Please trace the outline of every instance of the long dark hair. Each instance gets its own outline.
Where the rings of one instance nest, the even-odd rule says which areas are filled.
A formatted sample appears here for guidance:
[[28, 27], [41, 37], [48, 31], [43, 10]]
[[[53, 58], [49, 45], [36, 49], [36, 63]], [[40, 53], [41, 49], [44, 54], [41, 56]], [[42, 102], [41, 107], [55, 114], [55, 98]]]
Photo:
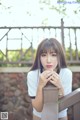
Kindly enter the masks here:
[[61, 68], [66, 68], [67, 66], [64, 52], [63, 48], [59, 42], [59, 41], [54, 38], [45, 38], [47, 39], [43, 39], [41, 43], [39, 45], [37, 49], [36, 56], [32, 67], [30, 71], [33, 70], [40, 69], [41, 73], [43, 69], [41, 64], [40, 57], [42, 53], [47, 51], [51, 49], [54, 50], [57, 55], [58, 62], [57, 69], [57, 73], [59, 73]]

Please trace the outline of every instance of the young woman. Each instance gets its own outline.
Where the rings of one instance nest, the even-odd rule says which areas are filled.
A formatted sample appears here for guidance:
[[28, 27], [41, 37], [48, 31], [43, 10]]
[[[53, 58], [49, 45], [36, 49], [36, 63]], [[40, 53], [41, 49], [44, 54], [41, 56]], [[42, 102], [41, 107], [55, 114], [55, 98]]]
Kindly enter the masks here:
[[[41, 120], [41, 113], [43, 109], [43, 101], [42, 90], [46, 85], [49, 82], [54, 85], [59, 89], [60, 96], [58, 97], [62, 97], [70, 93], [72, 89], [72, 73], [67, 67], [65, 58], [64, 51], [61, 45], [56, 39], [52, 38], [46, 38], [39, 44], [36, 55], [34, 63], [30, 71], [28, 72], [27, 77], [28, 92], [32, 100], [33, 110], [34, 120]], [[67, 120], [67, 109], [65, 110], [60, 112], [58, 118], [59, 116], [59, 120]]]

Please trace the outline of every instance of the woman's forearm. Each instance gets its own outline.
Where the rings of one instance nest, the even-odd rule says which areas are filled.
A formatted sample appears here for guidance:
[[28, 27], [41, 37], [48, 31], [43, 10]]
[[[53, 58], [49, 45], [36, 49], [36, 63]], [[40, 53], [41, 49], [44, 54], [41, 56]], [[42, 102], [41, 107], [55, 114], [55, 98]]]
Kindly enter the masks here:
[[59, 98], [63, 97], [64, 95], [64, 90], [62, 86], [60, 89], [59, 87]]
[[40, 87], [39, 86], [37, 90], [37, 94], [35, 98], [35, 99], [32, 100], [32, 104], [35, 109], [39, 112], [41, 112], [43, 108], [43, 97], [42, 88]]

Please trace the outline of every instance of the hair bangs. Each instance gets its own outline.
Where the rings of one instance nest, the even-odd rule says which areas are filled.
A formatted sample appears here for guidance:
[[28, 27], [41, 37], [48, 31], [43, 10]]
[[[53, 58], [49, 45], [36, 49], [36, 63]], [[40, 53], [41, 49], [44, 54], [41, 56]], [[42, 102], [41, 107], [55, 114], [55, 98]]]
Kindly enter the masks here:
[[57, 53], [57, 49], [55, 45], [52, 43], [48, 41], [50, 40], [46, 41], [45, 42], [40, 48], [40, 56], [42, 53], [53, 52]]

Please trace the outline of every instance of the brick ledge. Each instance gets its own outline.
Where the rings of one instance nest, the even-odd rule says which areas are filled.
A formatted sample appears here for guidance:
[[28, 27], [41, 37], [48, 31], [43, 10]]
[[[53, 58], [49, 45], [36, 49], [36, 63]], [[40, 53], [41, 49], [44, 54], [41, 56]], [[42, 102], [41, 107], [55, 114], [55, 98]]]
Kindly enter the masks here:
[[[12, 73], [17, 73], [24, 72], [24, 73], [29, 71], [30, 67], [0, 67], [0, 73], [7, 73], [5, 72]], [[80, 66], [69, 66], [70, 70], [73, 72], [80, 72]]]

